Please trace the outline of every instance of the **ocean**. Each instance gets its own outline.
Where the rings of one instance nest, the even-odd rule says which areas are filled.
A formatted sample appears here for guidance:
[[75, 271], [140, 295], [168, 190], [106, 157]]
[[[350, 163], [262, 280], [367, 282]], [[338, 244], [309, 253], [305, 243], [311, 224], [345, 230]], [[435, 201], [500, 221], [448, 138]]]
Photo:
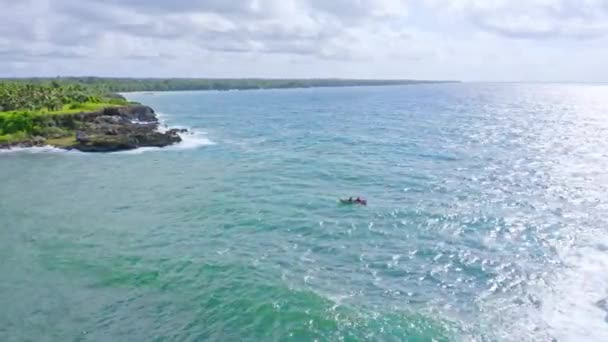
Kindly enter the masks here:
[[[608, 84], [504, 84], [464, 83], [397, 86], [208, 92], [126, 93], [128, 98], [153, 107], [167, 126], [191, 129], [183, 143], [164, 149], [151, 148], [119, 153], [91, 154], [42, 148], [0, 151], [0, 341], [608, 341]], [[339, 205], [340, 197], [364, 196], [369, 206]]]

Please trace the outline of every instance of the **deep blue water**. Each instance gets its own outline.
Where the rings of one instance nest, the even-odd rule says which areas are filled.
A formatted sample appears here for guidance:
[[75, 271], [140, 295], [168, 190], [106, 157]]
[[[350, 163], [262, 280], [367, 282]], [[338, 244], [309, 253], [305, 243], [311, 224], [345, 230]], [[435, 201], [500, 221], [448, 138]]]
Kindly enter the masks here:
[[[86, 154], [45, 149], [0, 152], [0, 341], [289, 341], [474, 341], [608, 341], [608, 248], [608, 86], [563, 84], [445, 84], [436, 85], [217, 92], [127, 94], [129, 98], [152, 106], [169, 126], [182, 126], [194, 130], [185, 143], [166, 149], [113, 154]], [[339, 206], [338, 198], [359, 195], [368, 198], [368, 207]]]

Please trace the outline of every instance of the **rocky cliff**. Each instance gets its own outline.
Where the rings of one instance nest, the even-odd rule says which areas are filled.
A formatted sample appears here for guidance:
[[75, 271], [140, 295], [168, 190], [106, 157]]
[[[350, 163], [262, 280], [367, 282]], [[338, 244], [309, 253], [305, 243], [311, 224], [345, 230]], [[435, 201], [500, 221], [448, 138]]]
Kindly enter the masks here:
[[42, 115], [36, 117], [36, 124], [40, 133], [32, 135], [22, 141], [4, 145], [0, 147], [8, 148], [14, 146], [27, 147], [49, 145], [66, 149], [74, 149], [87, 152], [108, 152], [134, 149], [140, 147], [164, 147], [181, 141], [179, 134], [186, 131], [174, 129], [159, 132], [159, 120], [151, 107], [139, 105], [132, 105], [120, 107], [110, 107], [99, 111], [70, 114]]

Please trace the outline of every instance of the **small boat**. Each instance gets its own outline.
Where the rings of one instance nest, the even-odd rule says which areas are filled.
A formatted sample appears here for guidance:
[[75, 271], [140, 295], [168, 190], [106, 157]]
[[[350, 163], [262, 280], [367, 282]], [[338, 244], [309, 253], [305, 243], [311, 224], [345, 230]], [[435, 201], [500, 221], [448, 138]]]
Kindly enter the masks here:
[[339, 200], [341, 204], [354, 205], [352, 204], [367, 205], [367, 200], [364, 199], [359, 197], [353, 199], [352, 197], [348, 198], [342, 198]]

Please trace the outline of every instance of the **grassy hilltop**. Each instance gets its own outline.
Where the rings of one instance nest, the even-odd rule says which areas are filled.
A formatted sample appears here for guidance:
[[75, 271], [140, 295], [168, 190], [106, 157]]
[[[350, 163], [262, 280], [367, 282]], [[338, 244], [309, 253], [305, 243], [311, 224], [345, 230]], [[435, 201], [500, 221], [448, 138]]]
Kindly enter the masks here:
[[43, 136], [62, 137], [69, 132], [62, 132], [62, 128], [55, 126], [50, 127], [44, 124], [47, 116], [60, 115], [67, 115], [76, 113], [94, 111], [109, 107], [125, 105], [129, 103], [123, 97], [106, 91], [101, 88], [86, 86], [77, 83], [50, 81], [46, 82], [0, 81], [0, 143], [8, 143], [23, 140], [32, 135]]

